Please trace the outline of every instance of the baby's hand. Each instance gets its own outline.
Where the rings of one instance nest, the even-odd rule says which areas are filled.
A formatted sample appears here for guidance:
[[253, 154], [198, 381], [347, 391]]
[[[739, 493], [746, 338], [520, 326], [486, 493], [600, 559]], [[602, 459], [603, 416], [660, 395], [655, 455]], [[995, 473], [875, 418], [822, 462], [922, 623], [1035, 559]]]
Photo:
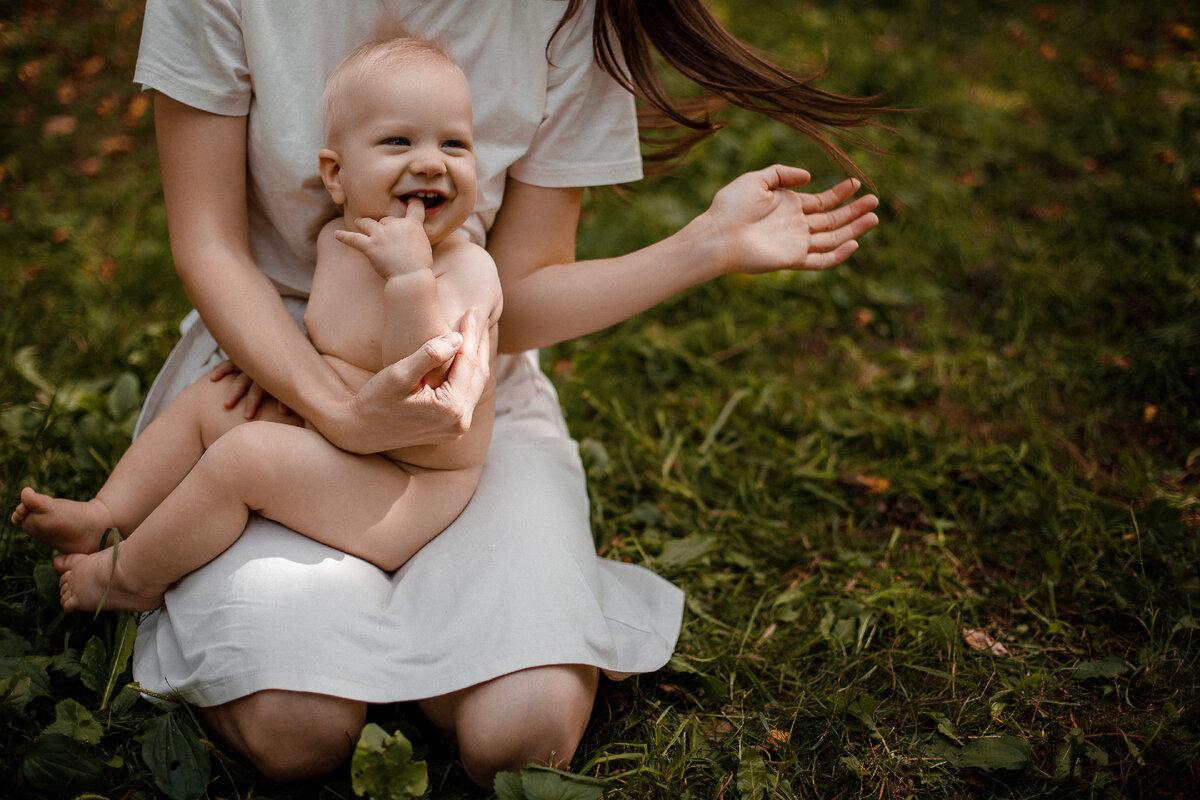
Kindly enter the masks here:
[[432, 265], [432, 250], [428, 237], [423, 228], [424, 204], [420, 199], [413, 197], [408, 203], [404, 217], [387, 216], [379, 220], [364, 217], [354, 221], [361, 232], [338, 230], [334, 235], [337, 240], [357, 250], [365, 255], [379, 275], [386, 279], [391, 277], [430, 269]]

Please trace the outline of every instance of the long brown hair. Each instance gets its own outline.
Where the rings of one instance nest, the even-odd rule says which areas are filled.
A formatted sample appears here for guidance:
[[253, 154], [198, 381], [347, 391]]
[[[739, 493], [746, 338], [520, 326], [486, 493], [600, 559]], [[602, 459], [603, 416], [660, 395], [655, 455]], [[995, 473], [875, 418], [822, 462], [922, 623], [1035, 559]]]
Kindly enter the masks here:
[[[773, 62], [766, 55], [730, 34], [699, 0], [597, 0], [593, 30], [593, 46], [596, 62], [645, 105], [639, 109], [639, 126], [650, 151], [645, 156], [649, 173], [662, 172], [685, 155], [694, 144], [721, 127], [724, 121], [713, 118], [712, 114], [726, 103], [760, 113], [785, 124], [814, 141], [848, 173], [867, 180], [839, 142], [879, 150], [846, 129], [880, 125], [874, 117], [891, 109], [878, 106], [879, 96], [861, 97], [837, 94], [813, 86], [825, 73], [825, 68], [795, 76]], [[651, 46], [677, 71], [707, 92], [704, 97], [681, 100], [670, 99], [653, 64]], [[578, 11], [582, 0], [569, 0], [564, 22]]]

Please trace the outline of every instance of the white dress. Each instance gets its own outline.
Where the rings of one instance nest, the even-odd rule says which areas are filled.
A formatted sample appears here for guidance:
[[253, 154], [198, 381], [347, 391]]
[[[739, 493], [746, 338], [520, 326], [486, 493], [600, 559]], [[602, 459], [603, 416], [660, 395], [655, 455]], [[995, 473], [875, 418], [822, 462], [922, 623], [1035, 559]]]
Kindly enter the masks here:
[[[587, 494], [577, 446], [568, 436], [553, 388], [530, 353], [501, 358], [494, 437], [475, 496], [457, 521], [393, 574], [257, 517], [234, 547], [169, 590], [163, 607], [142, 618], [134, 654], [134, 677], [144, 688], [206, 707], [267, 689], [315, 692], [370, 702], [394, 702], [440, 695], [527, 667], [568, 663], [593, 664], [615, 677], [658, 669], [670, 658], [679, 631], [683, 597], [677, 588], [643, 567], [597, 558], [588, 524]], [[300, 320], [315, 258], [311, 233], [331, 208], [315, 172], [321, 135], [319, 97], [324, 78], [350, 47], [400, 26], [442, 43], [468, 74], [474, 100], [480, 198], [466, 231], [481, 244], [498, 208], [507, 174], [534, 185], [554, 187], [611, 184], [641, 177], [631, 98], [591, 63], [590, 4], [551, 41], [566, 4], [550, 0], [340, 2], [336, 0], [187, 0], [149, 0], [135, 81], [195, 107], [220, 114], [249, 115], [250, 211], [254, 257]], [[147, 399], [139, 430], [178, 392], [223, 356], [195, 313]]]

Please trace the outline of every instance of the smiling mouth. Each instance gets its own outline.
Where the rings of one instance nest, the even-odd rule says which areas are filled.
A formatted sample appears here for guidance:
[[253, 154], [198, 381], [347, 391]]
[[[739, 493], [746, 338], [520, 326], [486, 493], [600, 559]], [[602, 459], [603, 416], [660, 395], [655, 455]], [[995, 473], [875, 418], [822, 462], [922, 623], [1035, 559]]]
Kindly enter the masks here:
[[447, 202], [447, 198], [443, 195], [437, 192], [431, 191], [419, 191], [401, 195], [400, 200], [406, 204], [412, 199], [418, 199], [422, 201], [425, 207], [427, 213], [435, 211]]

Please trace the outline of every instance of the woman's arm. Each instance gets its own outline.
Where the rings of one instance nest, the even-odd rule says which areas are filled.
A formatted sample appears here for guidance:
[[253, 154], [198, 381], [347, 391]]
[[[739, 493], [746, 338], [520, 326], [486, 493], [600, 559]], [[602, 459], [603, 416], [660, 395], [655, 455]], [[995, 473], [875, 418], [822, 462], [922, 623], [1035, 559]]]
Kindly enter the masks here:
[[[484, 337], [473, 319], [463, 319], [460, 333], [437, 339], [377, 375], [356, 394], [352, 395], [294, 322], [269, 279], [256, 267], [250, 250], [246, 198], [246, 118], [215, 115], [188, 106], [159, 93], [155, 100], [156, 128], [172, 253], [187, 295], [218, 342], [238, 367], [274, 396], [308, 420], [338, 446], [360, 453], [452, 440], [462, 432], [486, 379], [487, 359], [478, 356]], [[456, 364], [436, 395], [422, 389], [421, 376], [453, 358]]]
[[778, 165], [741, 176], [717, 193], [710, 208], [672, 236], [628, 255], [582, 262], [574, 261], [575, 234], [582, 198], [581, 189], [551, 189], [524, 184], [510, 177], [501, 209], [489, 236], [488, 248], [495, 259], [504, 289], [505, 309], [501, 327], [501, 351], [510, 352], [545, 346], [599, 330], [629, 318], [690, 287], [730, 272], [762, 273], [781, 269], [824, 269], [844, 261], [858, 248], [856, 239], [879, 223], [872, 211], [879, 203], [872, 194], [847, 203], [858, 187], [857, 181], [846, 181], [830, 190], [815, 194], [791, 191], [808, 183], [810, 175], [804, 170]]

